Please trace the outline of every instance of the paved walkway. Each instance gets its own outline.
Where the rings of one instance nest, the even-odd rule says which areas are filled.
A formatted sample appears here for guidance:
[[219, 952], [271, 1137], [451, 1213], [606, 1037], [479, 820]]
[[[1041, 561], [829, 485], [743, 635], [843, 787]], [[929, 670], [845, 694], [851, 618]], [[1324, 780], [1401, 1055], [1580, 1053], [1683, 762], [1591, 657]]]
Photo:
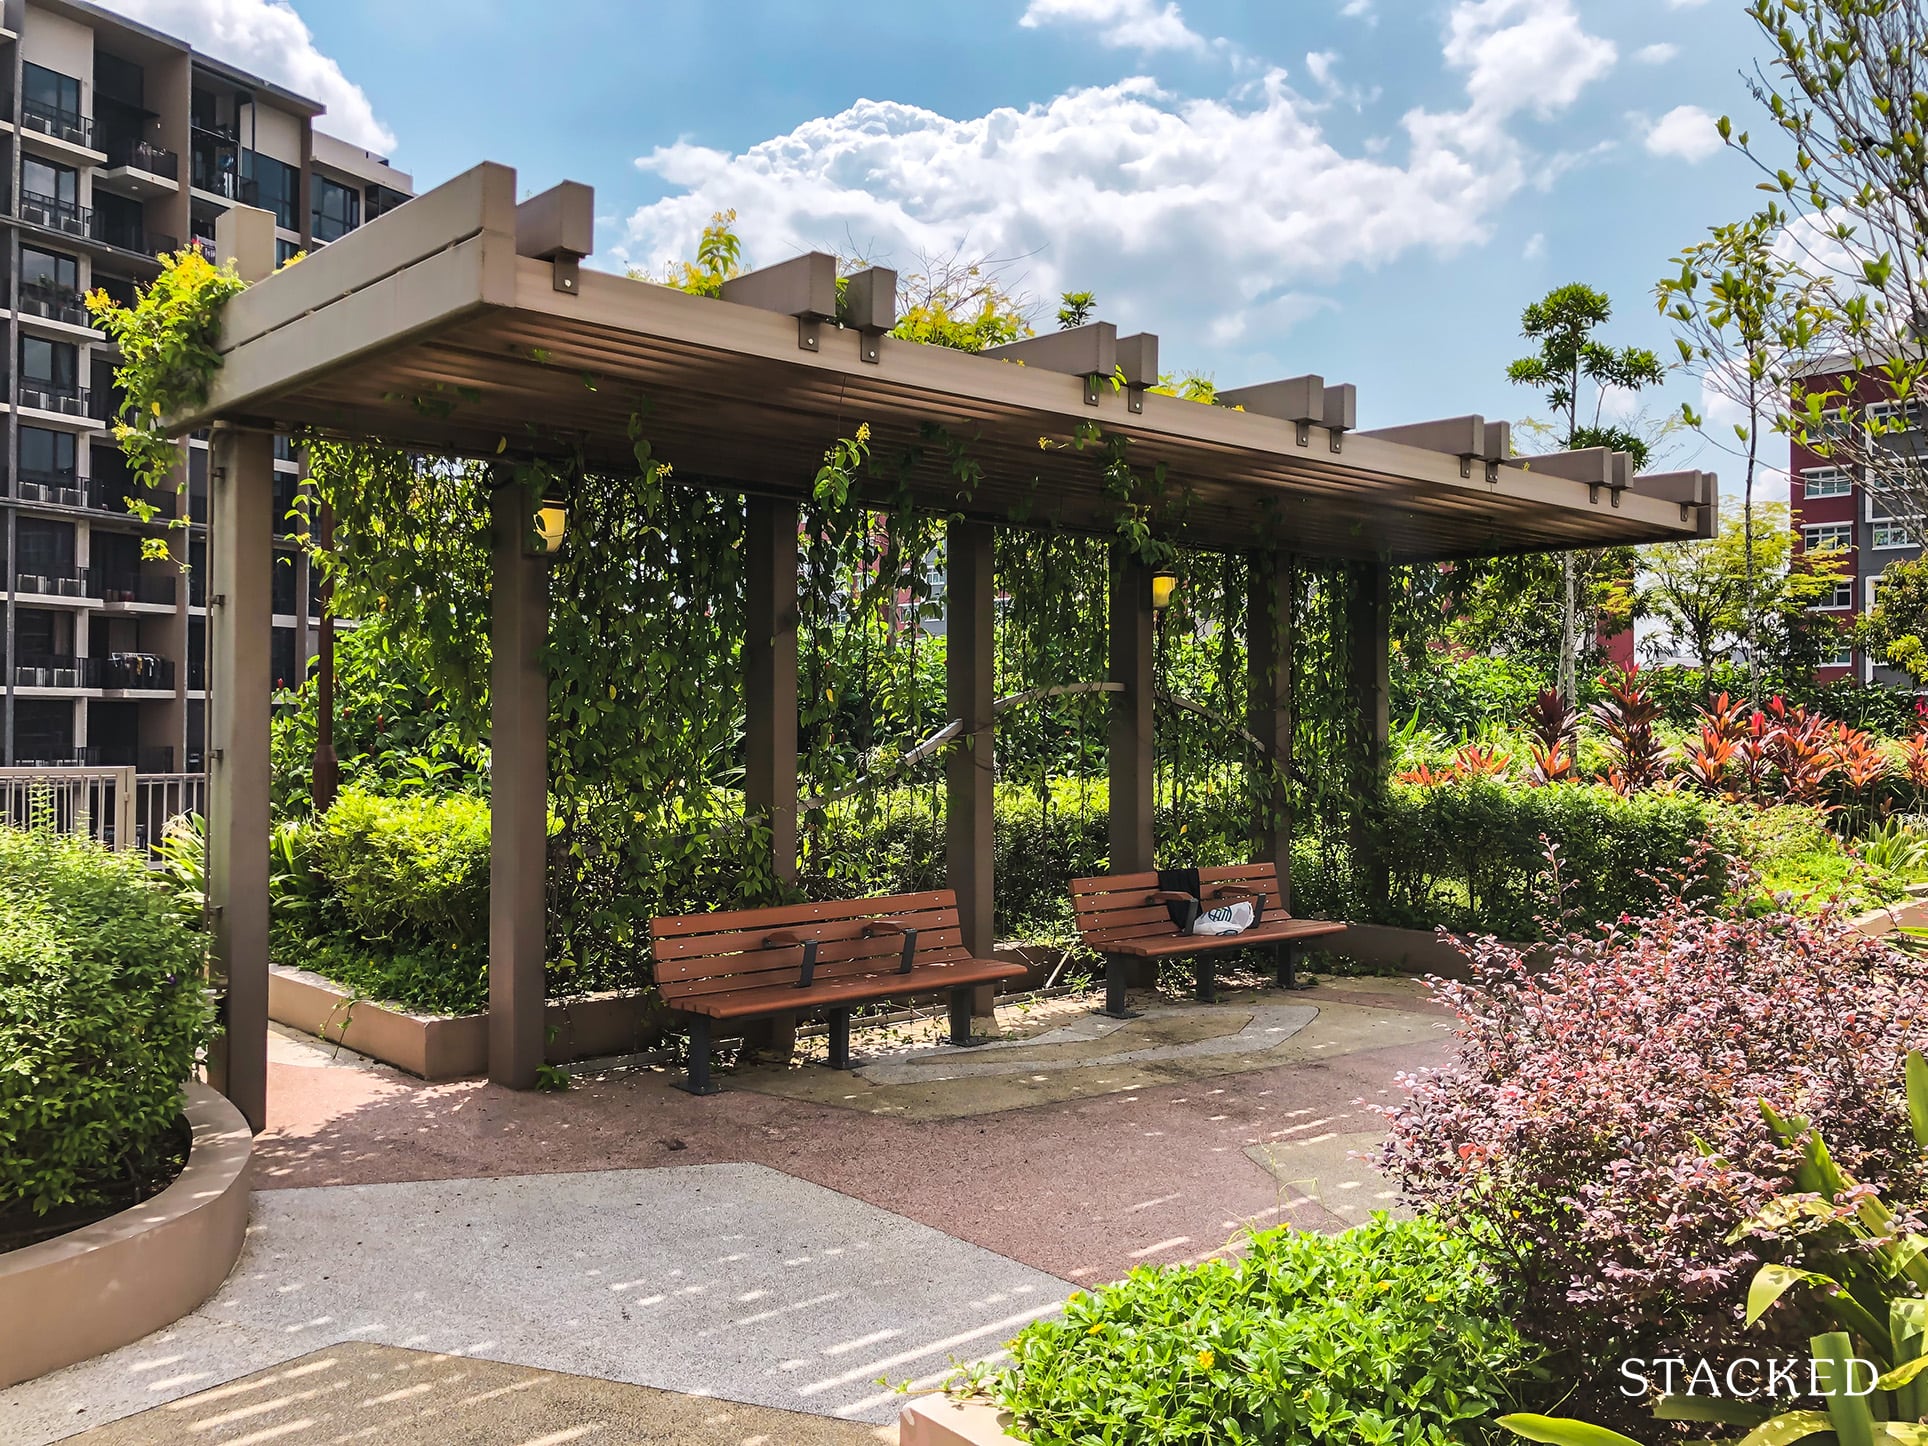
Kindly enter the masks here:
[[191, 1440], [226, 1446], [351, 1440], [836, 1442], [885, 1439], [899, 1400], [887, 1384], [941, 1378], [953, 1361], [981, 1359], [1078, 1285], [1115, 1278], [1136, 1264], [1196, 1259], [1226, 1248], [1248, 1224], [1337, 1229], [1390, 1202], [1384, 1183], [1353, 1154], [1379, 1137], [1373, 1105], [1391, 1098], [1395, 1073], [1443, 1059], [1444, 1019], [1405, 981], [1336, 981], [1300, 995], [1255, 994], [1210, 1007], [1165, 1001], [1124, 1027], [1063, 1005], [1008, 1019], [1013, 1040], [966, 1053], [934, 1050], [916, 1029], [856, 1045], [867, 1066], [852, 1077], [809, 1066], [749, 1070], [708, 1100], [678, 1093], [662, 1070], [611, 1070], [559, 1095], [513, 1094], [475, 1081], [434, 1087], [288, 1037], [276, 1038], [248, 1249], [226, 1287], [171, 1332], [0, 1395], [0, 1440], [32, 1446], [108, 1422], [88, 1443]]

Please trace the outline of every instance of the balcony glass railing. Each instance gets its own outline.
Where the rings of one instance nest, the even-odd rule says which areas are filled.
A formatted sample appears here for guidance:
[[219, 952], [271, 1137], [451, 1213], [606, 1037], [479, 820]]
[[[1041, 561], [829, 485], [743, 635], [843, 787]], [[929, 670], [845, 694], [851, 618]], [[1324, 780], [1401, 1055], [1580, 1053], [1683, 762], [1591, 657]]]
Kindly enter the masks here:
[[78, 326], [92, 327], [93, 323], [81, 294], [52, 288], [22, 285], [19, 293], [18, 308], [22, 313]]
[[87, 568], [73, 567], [55, 571], [40, 571], [31, 563], [24, 566], [15, 574], [14, 583], [16, 593], [47, 597], [80, 598], [89, 596]]
[[179, 175], [179, 153], [141, 140], [122, 140], [108, 143], [105, 148], [110, 167], [123, 167], [178, 181]]
[[73, 688], [100, 688], [101, 659], [57, 654], [22, 654], [14, 670], [16, 687]]
[[98, 568], [93, 570], [93, 595], [110, 604], [145, 604], [172, 606], [177, 594], [177, 579], [173, 576], [149, 574], [133, 571], [101, 572]]
[[120, 652], [108, 654], [100, 661], [99, 682], [96, 686], [107, 689], [173, 691], [175, 684], [175, 665], [173, 660], [153, 654]]
[[80, 206], [75, 202], [23, 189], [17, 211], [21, 220], [75, 237], [89, 237], [92, 233], [93, 211], [89, 208]]
[[93, 119], [84, 115], [28, 99], [23, 102], [22, 111], [23, 124], [27, 129], [91, 149], [94, 145]]
[[72, 471], [22, 467], [18, 470], [14, 496], [23, 501], [62, 506], [79, 507], [86, 505], [85, 480]]
[[90, 233], [96, 241], [120, 250], [146, 256], [155, 257], [178, 250], [178, 241], [172, 236], [154, 232], [139, 224], [113, 219], [97, 211], [94, 217], [94, 224]]
[[106, 420], [106, 395], [87, 389], [22, 376], [19, 383], [20, 401], [23, 406], [68, 416]]
[[239, 200], [242, 196], [242, 180], [236, 172], [198, 164], [193, 167], [191, 175], [191, 184], [194, 189], [229, 200]]
[[134, 282], [124, 278], [102, 275], [97, 268], [93, 280], [95, 289], [102, 291], [120, 306], [131, 309], [138, 303], [138, 291]]

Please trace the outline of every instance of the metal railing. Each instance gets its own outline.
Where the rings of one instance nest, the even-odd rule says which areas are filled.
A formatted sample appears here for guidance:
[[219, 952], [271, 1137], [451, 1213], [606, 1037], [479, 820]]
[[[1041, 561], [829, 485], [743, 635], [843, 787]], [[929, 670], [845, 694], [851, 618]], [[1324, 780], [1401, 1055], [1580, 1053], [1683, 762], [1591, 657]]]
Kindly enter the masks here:
[[24, 313], [68, 324], [92, 328], [93, 322], [82, 297], [77, 293], [54, 289], [24, 285], [20, 288], [17, 309]]
[[174, 691], [176, 674], [174, 660], [155, 654], [128, 652], [112, 652], [97, 660], [85, 660], [99, 663], [99, 686], [107, 690]]
[[105, 405], [105, 400], [88, 388], [61, 384], [22, 376], [19, 383], [21, 405], [68, 416], [95, 417], [100, 415], [95, 409], [97, 405]]
[[15, 574], [14, 583], [15, 591], [44, 597], [83, 598], [89, 596], [87, 568], [71, 567], [59, 572], [28, 571], [31, 564], [24, 564]]
[[100, 658], [53, 654], [22, 655], [13, 669], [16, 687], [31, 687], [77, 689], [95, 689], [101, 686], [101, 662]]
[[22, 123], [28, 129], [90, 149], [94, 149], [94, 124], [93, 119], [82, 114], [28, 99], [22, 103]]
[[46, 827], [65, 834], [81, 834], [112, 848], [128, 848], [137, 842], [136, 810], [137, 796], [136, 772], [132, 767], [108, 768], [78, 766], [69, 768], [0, 768], [0, 819], [15, 828]]
[[14, 494], [19, 500], [47, 505], [78, 507], [86, 505], [86, 480], [72, 472], [33, 468], [22, 466], [18, 472]]
[[177, 580], [175, 576], [128, 571], [105, 573], [97, 568], [93, 569], [91, 594], [109, 604], [147, 604], [173, 606], [177, 596]]
[[105, 147], [110, 167], [124, 167], [179, 181], [179, 153], [141, 140], [123, 139], [111, 142]]
[[77, 237], [92, 237], [93, 211], [74, 202], [22, 189], [16, 213], [23, 221]]
[[178, 815], [207, 813], [206, 775], [202, 773], [142, 773], [135, 776], [136, 795], [132, 837], [136, 844], [151, 851], [163, 836], [168, 821]]
[[96, 211], [91, 232], [93, 239], [119, 250], [150, 257], [156, 257], [178, 250], [178, 240], [173, 236], [148, 230], [141, 224], [117, 221]]

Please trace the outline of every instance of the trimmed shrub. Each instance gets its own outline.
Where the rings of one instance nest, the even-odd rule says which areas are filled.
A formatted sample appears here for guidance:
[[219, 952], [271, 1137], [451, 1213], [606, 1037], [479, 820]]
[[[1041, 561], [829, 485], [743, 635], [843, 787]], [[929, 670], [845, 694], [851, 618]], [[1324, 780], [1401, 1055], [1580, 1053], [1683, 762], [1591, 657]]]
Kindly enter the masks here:
[[[1456, 1066], [1403, 1079], [1411, 1098], [1392, 1110], [1381, 1163], [1411, 1201], [1452, 1225], [1491, 1231], [1522, 1330], [1569, 1355], [1582, 1414], [1638, 1425], [1641, 1419], [1609, 1379], [1622, 1356], [1720, 1355], [1742, 1343], [1742, 1304], [1765, 1245], [1733, 1233], [1788, 1187], [1797, 1154], [1768, 1127], [1759, 1104], [1812, 1121], [1850, 1174], [1898, 1198], [1920, 1199], [1922, 1164], [1909, 1130], [1899, 1066], [1907, 1050], [1928, 1042], [1928, 963], [1851, 929], [1837, 914], [1742, 917], [1696, 909], [1675, 898], [1653, 912], [1555, 942], [1550, 967], [1532, 975], [1520, 954], [1488, 941], [1471, 953], [1472, 982], [1433, 986], [1459, 1018]], [[1765, 1341], [1751, 1333], [1745, 1353], [1761, 1355], [1778, 1342], [1799, 1353], [1803, 1340]]]
[[1424, 1219], [1398, 1223], [1378, 1214], [1371, 1223], [1331, 1236], [1285, 1228], [1251, 1234], [1242, 1258], [1175, 1267], [1138, 1267], [1122, 1282], [1070, 1298], [1062, 1317], [1033, 1322], [1010, 1344], [1012, 1364], [982, 1385], [1012, 1413], [1033, 1446], [1132, 1446], [1174, 1443], [1400, 1443], [1404, 1446], [1453, 1446], [1509, 1439], [1486, 1423], [1532, 1386], [1538, 1352], [1507, 1319], [1492, 1276], [1469, 1240]]
[[85, 840], [0, 827], [0, 1215], [96, 1204], [149, 1181], [171, 1155], [180, 1114], [180, 1089], [214, 1030], [214, 1011], [204, 987], [204, 937], [182, 917], [167, 886], [150, 873], [137, 853], [113, 853]]

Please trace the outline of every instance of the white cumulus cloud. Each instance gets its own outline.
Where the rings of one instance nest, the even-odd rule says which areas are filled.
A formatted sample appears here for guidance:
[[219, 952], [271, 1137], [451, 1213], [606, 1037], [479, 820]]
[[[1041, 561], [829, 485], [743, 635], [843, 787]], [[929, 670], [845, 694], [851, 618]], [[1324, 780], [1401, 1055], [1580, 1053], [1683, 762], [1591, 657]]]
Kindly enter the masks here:
[[1182, 364], [1186, 343], [1229, 342], [1260, 350], [1302, 318], [1331, 304], [1317, 290], [1352, 268], [1372, 268], [1417, 251], [1451, 254], [1488, 240], [1500, 210], [1541, 171], [1519, 130], [1531, 113], [1555, 114], [1614, 63], [1613, 46], [1584, 32], [1567, 0], [1458, 0], [1445, 39], [1445, 62], [1466, 84], [1463, 109], [1409, 111], [1394, 134], [1343, 144], [1323, 129], [1326, 102], [1309, 98], [1275, 68], [1221, 96], [1183, 97], [1142, 76], [959, 120], [907, 103], [867, 99], [735, 153], [685, 141], [655, 149], [636, 162], [675, 191], [630, 215], [617, 256], [655, 272], [688, 253], [711, 212], [735, 207], [751, 263], [765, 265], [806, 249], [840, 250], [912, 270], [924, 254], [1016, 258], [1026, 291], [1047, 299], [1063, 289], [1094, 289], [1107, 319], [1164, 333], [1173, 363]]
[[1667, 42], [1659, 42], [1643, 47], [1635, 53], [1635, 59], [1644, 64], [1656, 65], [1666, 63], [1676, 58], [1679, 52], [1677, 45]]
[[1707, 111], [1695, 105], [1682, 105], [1671, 110], [1657, 120], [1648, 131], [1645, 142], [1646, 149], [1652, 154], [1674, 156], [1693, 162], [1704, 160], [1724, 147], [1717, 131], [1715, 118]]
[[347, 78], [338, 63], [318, 49], [306, 24], [287, 0], [105, 0], [106, 7], [144, 24], [180, 38], [213, 57], [252, 72], [327, 106], [319, 123], [322, 130], [360, 146], [386, 153], [396, 146], [397, 136], [377, 119], [366, 92]]
[[1186, 24], [1175, 0], [1160, 5], [1154, 0], [1031, 0], [1019, 23], [1031, 29], [1048, 24], [1082, 25], [1095, 29], [1101, 42], [1109, 47], [1137, 49], [1143, 51], [1201, 49], [1206, 45], [1205, 39]]

